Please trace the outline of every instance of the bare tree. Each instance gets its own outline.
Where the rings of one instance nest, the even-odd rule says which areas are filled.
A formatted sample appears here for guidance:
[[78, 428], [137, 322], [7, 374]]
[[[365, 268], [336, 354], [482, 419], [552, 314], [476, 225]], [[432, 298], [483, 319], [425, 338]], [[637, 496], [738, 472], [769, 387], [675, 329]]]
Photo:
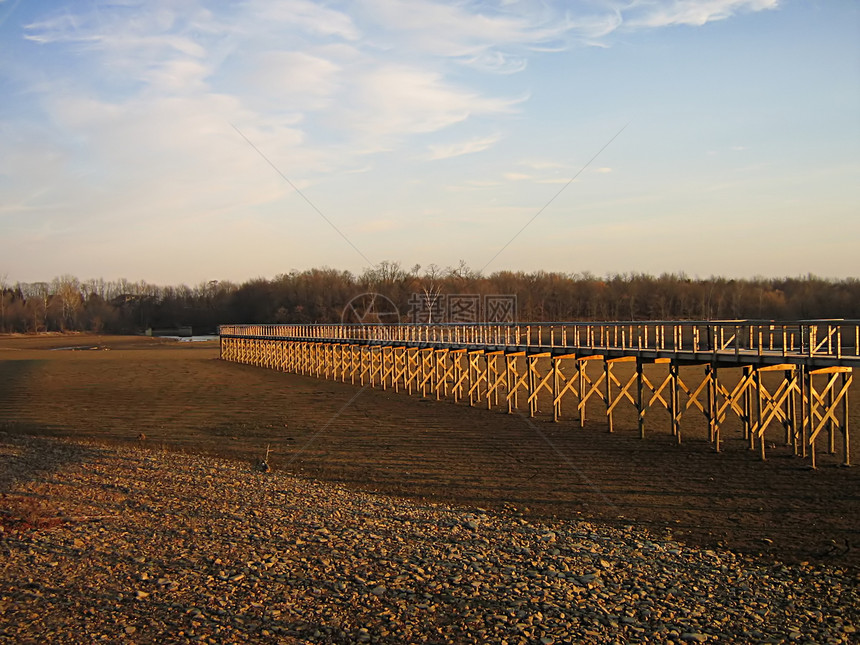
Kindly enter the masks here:
[[60, 298], [62, 309], [62, 320], [61, 325], [63, 330], [73, 329], [77, 329], [78, 325], [78, 315], [81, 310], [83, 302], [80, 287], [80, 283], [76, 277], [65, 275], [54, 280], [53, 290], [56, 296]]
[[447, 271], [449, 276], [454, 278], [458, 278], [462, 280], [474, 280], [481, 277], [481, 272], [471, 269], [468, 265], [465, 260], [461, 259], [456, 267], [449, 267]]
[[403, 270], [399, 262], [383, 260], [373, 267], [365, 270], [360, 277], [361, 281], [370, 286], [390, 284], [404, 280], [408, 278], [409, 274]]
[[5, 332], [7, 324], [6, 321], [6, 299], [7, 297], [6, 292], [8, 284], [7, 279], [7, 274], [0, 274], [0, 332]]
[[33, 319], [33, 326], [32, 331], [37, 332], [47, 329], [47, 320], [48, 304], [50, 300], [50, 287], [48, 283], [44, 282], [38, 282], [27, 285], [30, 292], [30, 296], [26, 301]]

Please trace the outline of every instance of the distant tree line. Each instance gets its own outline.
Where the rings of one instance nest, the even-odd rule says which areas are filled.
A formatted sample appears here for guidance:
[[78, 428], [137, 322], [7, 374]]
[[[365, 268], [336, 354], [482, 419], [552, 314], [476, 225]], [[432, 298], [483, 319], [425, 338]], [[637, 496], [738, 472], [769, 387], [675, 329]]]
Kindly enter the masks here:
[[359, 294], [373, 292], [382, 294], [396, 307], [404, 321], [438, 296], [470, 294], [477, 296], [511, 295], [516, 297], [516, 320], [524, 322], [593, 320], [766, 319], [860, 318], [860, 280], [853, 278], [837, 280], [816, 277], [727, 279], [722, 277], [692, 278], [682, 274], [617, 274], [600, 277], [587, 273], [523, 272], [501, 271], [483, 276], [462, 262], [456, 267], [441, 268], [437, 266], [404, 268], [397, 262], [384, 262], [358, 275], [329, 268], [294, 271], [268, 279], [258, 278], [239, 284], [211, 280], [194, 286], [157, 286], [142, 282], [91, 280], [82, 281], [68, 274], [47, 282], [10, 284], [0, 276], [0, 332], [78, 331], [138, 333], [148, 328], [172, 328], [191, 325], [196, 333], [214, 332], [220, 323], [340, 323], [346, 305]]

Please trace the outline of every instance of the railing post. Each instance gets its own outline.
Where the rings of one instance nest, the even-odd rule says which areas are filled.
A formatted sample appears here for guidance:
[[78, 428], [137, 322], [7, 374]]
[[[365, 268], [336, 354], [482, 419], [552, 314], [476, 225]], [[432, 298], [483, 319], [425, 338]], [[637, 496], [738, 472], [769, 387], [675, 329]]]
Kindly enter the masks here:
[[734, 330], [735, 328], [734, 338], [735, 348], [735, 352], [736, 358], [740, 353], [740, 326], [735, 325]]

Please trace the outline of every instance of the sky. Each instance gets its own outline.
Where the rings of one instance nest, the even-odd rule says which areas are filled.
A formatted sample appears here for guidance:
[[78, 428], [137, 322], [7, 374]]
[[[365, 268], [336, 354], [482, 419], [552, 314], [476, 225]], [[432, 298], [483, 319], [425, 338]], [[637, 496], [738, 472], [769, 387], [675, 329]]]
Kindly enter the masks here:
[[860, 4], [853, 0], [393, 0], [101, 1], [0, 0], [0, 276], [14, 283], [47, 280], [59, 275], [178, 284], [217, 280], [241, 281], [323, 266], [360, 273], [382, 261], [445, 267], [464, 261], [475, 270], [557, 271], [568, 273], [685, 273], [692, 277], [860, 276]]

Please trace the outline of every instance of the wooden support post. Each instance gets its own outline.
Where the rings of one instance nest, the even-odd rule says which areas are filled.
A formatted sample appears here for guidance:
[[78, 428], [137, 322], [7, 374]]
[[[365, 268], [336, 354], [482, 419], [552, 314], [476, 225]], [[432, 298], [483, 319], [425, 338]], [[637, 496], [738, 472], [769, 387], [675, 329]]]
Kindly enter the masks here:
[[[833, 417], [829, 417], [827, 423], [828, 454], [835, 454], [835, 422]], [[834, 406], [834, 387], [828, 387], [826, 394], [826, 409], [829, 410]]]
[[793, 414], [794, 418], [793, 425], [793, 435], [792, 442], [794, 455], [799, 456], [802, 451], [805, 455], [805, 447], [802, 447], [802, 428], [804, 424], [805, 407], [804, 398], [805, 397], [804, 388], [806, 370], [805, 366], [799, 365], [796, 374], [796, 395], [793, 401]]
[[[754, 442], [757, 437], [760, 444], [760, 451], [762, 458], [766, 458], [766, 430], [775, 418], [783, 424], [787, 443], [791, 443], [795, 430], [794, 418], [797, 414], [794, 408], [797, 391], [797, 370], [794, 364], [781, 364], [754, 368], [751, 377], [744, 377], [748, 380], [752, 379], [752, 387], [755, 387], [757, 395], [757, 421], [749, 427], [751, 435], [750, 446], [754, 448]], [[767, 372], [781, 373], [783, 377], [782, 381], [773, 393], [769, 392], [762, 376]], [[736, 396], [741, 383], [731, 395], [732, 400]], [[746, 415], [748, 410], [744, 410], [740, 415]], [[744, 385], [745, 390], [749, 389], [749, 385]]]
[[468, 384], [469, 404], [472, 408], [474, 405], [474, 394], [477, 378], [477, 373], [476, 375], [477, 368], [475, 364], [475, 355], [470, 351], [467, 356], [468, 362]]
[[842, 390], [844, 393], [842, 399], [841, 427], [843, 442], [843, 465], [847, 466], [851, 466], [850, 455], [850, 440], [849, 429], [848, 406], [848, 397], [853, 376], [853, 372], [847, 372], [842, 374]]
[[577, 379], [578, 375], [572, 374], [566, 377], [563, 368], [566, 359], [575, 359], [571, 361], [567, 360], [568, 365], [572, 364], [576, 370], [580, 364], [576, 361], [576, 354], [557, 355], [551, 359], [553, 363], [553, 412], [555, 421], [559, 421], [562, 415], [563, 403], [564, 396], [568, 392], [572, 392], [577, 399], [580, 395], [576, 388]]
[[465, 370], [463, 367], [463, 359], [465, 356], [468, 360], [465, 349], [457, 349], [452, 358], [453, 362], [452, 368], [453, 382], [452, 389], [455, 403], [464, 398], [464, 384], [468, 376], [468, 364]]
[[705, 371], [707, 384], [706, 388], [707, 402], [707, 412], [706, 416], [709, 424], [709, 439], [713, 444], [715, 435], [715, 428], [717, 424], [717, 411], [718, 405], [717, 396], [718, 392], [716, 384], [716, 367], [712, 364], [705, 366]]
[[488, 352], [486, 356], [486, 401], [488, 410], [492, 409], [494, 405], [498, 405], [498, 389], [500, 386], [500, 379], [502, 375], [498, 367], [498, 359], [502, 356], [501, 352]]
[[[511, 413], [518, 409], [518, 398], [520, 387], [528, 391], [528, 377], [529, 371], [528, 360], [524, 352], [514, 352], [506, 356], [509, 377], [508, 382], [508, 390], [506, 393], [506, 399], [508, 406], [508, 412]], [[523, 357], [525, 369], [522, 375], [519, 371], [519, 357]]]
[[753, 368], [745, 365], [742, 369], [742, 379], [746, 385], [742, 393], [743, 403], [743, 413], [742, 417], [743, 427], [743, 436], [744, 440], [749, 441], [753, 431], [752, 387], [753, 372]]
[[603, 355], [593, 355], [576, 359], [579, 366], [580, 386], [580, 399], [578, 406], [580, 413], [580, 421], [581, 427], [584, 427], [586, 416], [586, 409], [588, 401], [593, 394], [601, 399], [605, 399], [605, 393], [600, 389], [605, 379], [605, 369], [601, 369], [600, 375], [597, 379], [592, 381], [587, 374], [587, 362], [593, 360], [603, 360]]
[[[823, 429], [829, 429], [829, 424], [839, 424], [843, 437], [843, 464], [846, 459], [850, 462], [848, 431], [847, 400], [848, 394], [852, 380], [852, 368], [839, 366], [809, 370], [809, 409], [810, 428], [808, 441], [812, 466], [816, 468], [816, 441], [819, 434]], [[820, 394], [815, 390], [813, 376], [822, 374], [827, 378], [827, 382]], [[837, 420], [837, 409], [842, 412]]]
[[435, 364], [436, 374], [434, 386], [437, 400], [441, 400], [443, 396], [447, 397], [448, 393], [448, 377], [449, 349], [442, 349], [435, 352]]
[[581, 361], [577, 360], [577, 378], [579, 382], [579, 387], [580, 399], [577, 406], [579, 413], [580, 427], [584, 428], [586, 417], [586, 408], [585, 404], [587, 397], [585, 393], [585, 384], [587, 376], [586, 371], [587, 365], [587, 361]]
[[784, 377], [787, 383], [790, 394], [785, 400], [784, 417], [785, 441], [785, 445], [792, 445], [794, 434], [794, 428], [796, 420], [796, 402], [797, 372], [796, 370], [788, 370], [784, 372]]
[[817, 468], [816, 459], [816, 452], [815, 445], [816, 433], [814, 432], [817, 407], [816, 397], [817, 395], [814, 388], [813, 370], [809, 370], [808, 374], [809, 412], [809, 438], [808, 436], [810, 463], [813, 469]]
[[475, 406], [483, 397], [481, 387], [482, 383], [486, 384], [487, 375], [486, 370], [486, 360], [482, 370], [481, 359], [485, 353], [481, 350], [477, 351], [469, 352], [468, 358], [469, 362], [469, 394], [470, 406]]
[[613, 433], [613, 418], [612, 411], [613, 411], [611, 386], [612, 380], [612, 363], [608, 360], [604, 360], [604, 370], [606, 397], [605, 395], [607, 425], [607, 429], [609, 433]]
[[[634, 385], [639, 379], [640, 374], [638, 369], [634, 370], [633, 374], [623, 384], [618, 378], [612, 368], [617, 363], [638, 362], [637, 358], [633, 356], [622, 357], [609, 359], [605, 360], [606, 366], [606, 370], [605, 377], [607, 381], [607, 387], [606, 391], [607, 399], [607, 414], [610, 432], [614, 431], [613, 418], [614, 409], [623, 401], [627, 400], [639, 410], [639, 404], [630, 392]], [[616, 394], [612, 389], [612, 385], [616, 385], [619, 388]]]
[[669, 365], [670, 383], [670, 413], [672, 420], [672, 433], [676, 438], [677, 443], [681, 444], [681, 436], [680, 421], [682, 412], [679, 405], [679, 366], [677, 362], [673, 360]]
[[413, 348], [409, 348], [407, 351], [407, 362], [405, 374], [406, 374], [406, 381], [405, 386], [409, 394], [412, 395], [413, 391], [413, 386], [417, 381], [419, 377], [420, 361], [420, 350]]
[[533, 418], [537, 413], [539, 408], [539, 398], [541, 391], [545, 390], [551, 394], [552, 390], [551, 387], [552, 371], [548, 370], [545, 375], [541, 375], [539, 368], [539, 362], [541, 358], [547, 358], [552, 355], [547, 352], [535, 354], [527, 357], [527, 364], [529, 380], [529, 386], [528, 399], [530, 414]]
[[535, 365], [537, 358], [530, 356], [526, 357], [528, 380], [528, 395], [529, 413], [530, 417], [535, 417], [537, 411], [536, 386], [536, 369]]
[[638, 423], [639, 435], [641, 439], [645, 439], [645, 410], [643, 398], [644, 376], [644, 369], [642, 360], [637, 357], [636, 364], [636, 374], [637, 390], [636, 405], [638, 416]]
[[400, 381], [399, 379], [400, 389], [407, 392], [407, 394], [411, 393], [410, 371], [410, 361], [411, 349], [404, 346], [401, 350]]
[[[755, 385], [757, 394], [756, 401], [756, 427], [760, 440], [760, 455], [763, 462], [766, 458], [765, 451], [765, 429], [763, 425], [762, 411], [763, 403], [763, 392], [761, 380], [761, 369], [755, 369], [754, 374]], [[754, 450], [754, 437], [752, 437], [750, 443], [750, 448]]]
[[[722, 420], [717, 397], [720, 390], [720, 385], [718, 379], [718, 373], [716, 367], [713, 367], [714, 412], [715, 417], [712, 426], [712, 431], [711, 440], [717, 453], [721, 451], [721, 424]], [[727, 406], [733, 405], [734, 392], [728, 396]]]
[[807, 454], [812, 423], [812, 378], [811, 371], [808, 367], [804, 367], [801, 400], [801, 444], [802, 448], [801, 457], [805, 458]]
[[420, 350], [420, 376], [419, 385], [422, 397], [427, 397], [428, 390], [432, 391], [434, 385], [433, 381], [434, 373], [434, 363], [435, 359], [434, 355], [435, 351], [431, 348]]
[[485, 356], [485, 370], [486, 388], [485, 393], [486, 405], [488, 410], [492, 409], [492, 405], [493, 385], [495, 381], [495, 368], [494, 357], [487, 353]]

